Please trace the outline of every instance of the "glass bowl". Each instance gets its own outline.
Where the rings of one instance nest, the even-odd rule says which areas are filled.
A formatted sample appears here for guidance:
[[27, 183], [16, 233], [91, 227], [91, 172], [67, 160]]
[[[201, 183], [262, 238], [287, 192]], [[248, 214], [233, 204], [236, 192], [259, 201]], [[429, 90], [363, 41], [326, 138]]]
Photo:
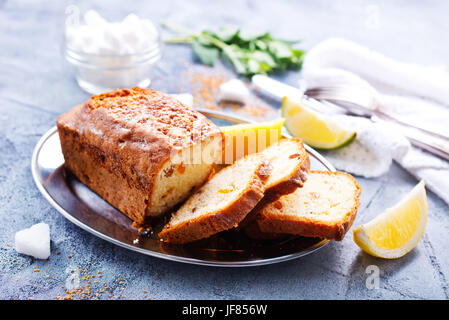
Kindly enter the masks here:
[[78, 51], [70, 47], [65, 38], [63, 47], [65, 58], [75, 67], [75, 77], [80, 87], [91, 94], [97, 94], [107, 92], [119, 88], [129, 88], [137, 86], [145, 88], [149, 86], [151, 82], [151, 76], [154, 65], [161, 58], [162, 54], [160, 36], [158, 36], [158, 41], [144, 52], [129, 54], [96, 54]]

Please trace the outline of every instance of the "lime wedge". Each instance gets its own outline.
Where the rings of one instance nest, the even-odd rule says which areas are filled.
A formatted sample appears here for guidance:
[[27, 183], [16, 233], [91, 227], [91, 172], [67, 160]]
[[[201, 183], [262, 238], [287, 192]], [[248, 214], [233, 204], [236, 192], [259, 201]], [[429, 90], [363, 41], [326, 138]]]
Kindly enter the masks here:
[[285, 126], [289, 132], [294, 136], [299, 137], [307, 144], [315, 148], [324, 149], [335, 149], [343, 147], [353, 141], [356, 135], [355, 131], [345, 129], [328, 116], [326, 115], [320, 114], [298, 102], [292, 100], [285, 96], [282, 103], [282, 115], [285, 119]]

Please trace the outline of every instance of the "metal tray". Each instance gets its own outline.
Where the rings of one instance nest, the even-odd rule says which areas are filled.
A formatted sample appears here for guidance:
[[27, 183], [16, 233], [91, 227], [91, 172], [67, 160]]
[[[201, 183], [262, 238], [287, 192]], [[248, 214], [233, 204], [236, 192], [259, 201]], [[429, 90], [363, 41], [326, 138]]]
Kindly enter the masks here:
[[[33, 153], [31, 167], [34, 180], [39, 190], [54, 208], [66, 218], [81, 228], [105, 240], [125, 248], [141, 253], [159, 258], [192, 264], [233, 267], [265, 265], [302, 257], [326, 245], [330, 241], [316, 238], [290, 237], [274, 240], [251, 240], [242, 233], [233, 230], [222, 232], [210, 238], [184, 245], [171, 245], [161, 242], [156, 235], [158, 226], [154, 226], [154, 232], [142, 232], [132, 225], [132, 221], [119, 211], [110, 205], [82, 183], [62, 166], [64, 161], [60, 146], [59, 138], [56, 127], [52, 127], [38, 142]], [[218, 125], [227, 125], [250, 122], [245, 119], [227, 114], [208, 110], [198, 110]], [[312, 170], [334, 171], [333, 166], [317, 152], [310, 147], [305, 146], [310, 156]], [[284, 136], [289, 137], [287, 133], [283, 132]]]

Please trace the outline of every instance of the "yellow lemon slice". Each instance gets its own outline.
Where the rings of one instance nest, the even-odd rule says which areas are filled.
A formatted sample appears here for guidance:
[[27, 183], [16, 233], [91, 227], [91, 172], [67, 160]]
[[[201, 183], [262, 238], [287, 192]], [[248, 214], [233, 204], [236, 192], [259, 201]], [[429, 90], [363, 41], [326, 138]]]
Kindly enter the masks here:
[[284, 97], [282, 105], [282, 116], [286, 119], [285, 124], [288, 131], [294, 136], [299, 137], [307, 144], [315, 148], [324, 149], [334, 149], [342, 147], [350, 143], [356, 137], [356, 132], [346, 129], [342, 127], [328, 116], [316, 112], [298, 102], [292, 100], [287, 97]]
[[238, 159], [248, 154], [261, 151], [272, 144], [280, 140], [282, 136], [281, 131], [283, 125], [286, 119], [281, 118], [273, 121], [225, 126], [220, 128], [224, 135], [225, 139], [224, 143], [223, 162], [225, 164], [230, 164], [234, 162]]
[[425, 186], [422, 180], [409, 194], [398, 203], [381, 214], [368, 223], [357, 228], [353, 231], [355, 243], [364, 251], [374, 256], [383, 258], [392, 259], [402, 257], [416, 246], [424, 233], [427, 221], [428, 209]]

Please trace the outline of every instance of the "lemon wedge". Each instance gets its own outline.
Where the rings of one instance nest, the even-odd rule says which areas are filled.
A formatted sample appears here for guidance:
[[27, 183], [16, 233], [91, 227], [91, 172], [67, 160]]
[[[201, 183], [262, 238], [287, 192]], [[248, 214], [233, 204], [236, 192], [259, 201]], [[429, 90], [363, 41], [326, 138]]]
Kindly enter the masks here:
[[357, 228], [353, 231], [355, 243], [364, 251], [374, 256], [383, 258], [392, 259], [402, 257], [416, 246], [424, 233], [427, 221], [428, 209], [425, 186], [422, 180], [409, 194], [398, 203], [381, 214], [368, 223]]
[[224, 164], [230, 164], [234, 162], [238, 159], [248, 154], [262, 151], [263, 149], [280, 140], [282, 136], [281, 131], [283, 125], [286, 119], [281, 118], [273, 121], [244, 124], [240, 124], [229, 126], [225, 126], [220, 128], [224, 134], [225, 140], [224, 144], [223, 161]]
[[307, 144], [315, 148], [324, 149], [334, 149], [342, 147], [350, 143], [356, 137], [356, 132], [346, 129], [342, 127], [328, 116], [316, 112], [306, 107], [300, 103], [292, 100], [285, 96], [282, 103], [282, 115], [286, 120], [285, 125], [290, 134], [299, 137]]

